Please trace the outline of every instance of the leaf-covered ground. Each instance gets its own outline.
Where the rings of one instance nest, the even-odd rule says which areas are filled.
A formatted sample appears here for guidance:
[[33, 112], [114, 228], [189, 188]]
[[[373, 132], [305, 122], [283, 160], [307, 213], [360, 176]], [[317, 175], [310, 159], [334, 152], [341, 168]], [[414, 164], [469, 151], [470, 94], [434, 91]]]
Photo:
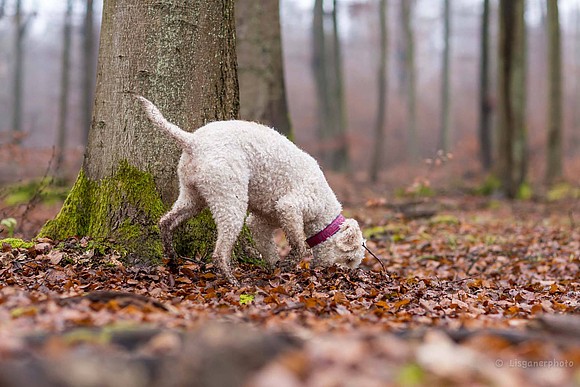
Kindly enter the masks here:
[[[257, 266], [239, 265], [235, 273], [243, 286], [235, 289], [215, 273], [211, 264], [184, 259], [179, 274], [172, 274], [164, 267], [123, 266], [114, 252], [98, 253], [87, 239], [71, 239], [57, 246], [51, 240], [36, 240], [31, 247], [13, 248], [4, 243], [0, 259], [0, 385], [69, 385], [145, 385], [223, 385], [294, 386], [453, 385], [580, 385], [580, 231], [580, 207], [574, 202], [541, 203], [531, 202], [510, 203], [479, 198], [461, 197], [397, 203], [374, 200], [361, 209], [345, 211], [363, 224], [370, 249], [380, 256], [384, 267], [369, 255], [358, 270], [311, 269], [307, 260], [291, 272], [269, 272]], [[122, 363], [123, 374], [113, 378], [104, 377], [105, 370], [115, 373]]]

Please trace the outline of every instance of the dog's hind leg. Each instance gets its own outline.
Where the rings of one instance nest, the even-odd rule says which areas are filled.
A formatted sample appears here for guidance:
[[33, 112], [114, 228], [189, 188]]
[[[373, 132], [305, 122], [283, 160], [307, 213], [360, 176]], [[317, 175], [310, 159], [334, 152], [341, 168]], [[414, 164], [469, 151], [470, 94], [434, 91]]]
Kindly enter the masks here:
[[173, 261], [176, 257], [175, 249], [173, 248], [172, 237], [173, 230], [184, 221], [198, 214], [203, 207], [203, 201], [202, 199], [195, 190], [189, 190], [182, 188], [178, 198], [170, 211], [161, 217], [159, 224], [163, 245], [166, 255]]
[[210, 209], [217, 227], [217, 238], [215, 247], [212, 258], [220, 270], [232, 285], [239, 286], [239, 283], [234, 276], [231, 267], [231, 260], [233, 248], [243, 226], [246, 213], [247, 203], [242, 200], [234, 200], [230, 203], [224, 203], [223, 198], [219, 205], [212, 206], [210, 203]]

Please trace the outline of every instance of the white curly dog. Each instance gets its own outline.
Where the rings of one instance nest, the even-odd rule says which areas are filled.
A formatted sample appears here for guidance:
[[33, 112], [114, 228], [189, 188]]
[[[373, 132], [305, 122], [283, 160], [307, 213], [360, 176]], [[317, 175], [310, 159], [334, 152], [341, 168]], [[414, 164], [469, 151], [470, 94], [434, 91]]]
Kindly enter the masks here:
[[307, 254], [307, 246], [312, 248], [314, 265], [329, 266], [335, 263], [352, 268], [356, 268], [364, 257], [363, 236], [356, 220], [343, 218], [341, 205], [328, 184], [316, 160], [300, 149], [285, 137], [272, 129], [257, 123], [237, 120], [212, 122], [190, 133], [167, 121], [153, 103], [141, 96], [136, 96], [141, 102], [150, 120], [176, 140], [183, 151], [178, 166], [179, 196], [169, 212], [162, 217], [159, 224], [165, 251], [171, 259], [175, 257], [172, 241], [172, 231], [183, 221], [196, 215], [205, 207], [209, 207], [217, 227], [217, 239], [212, 258], [222, 272], [232, 284], [239, 284], [232, 273], [230, 263], [233, 247], [242, 228], [248, 211], [247, 223], [259, 252], [264, 260], [272, 267], [280, 260], [273, 239], [274, 229], [281, 228], [286, 235], [291, 251], [285, 264], [295, 264]]

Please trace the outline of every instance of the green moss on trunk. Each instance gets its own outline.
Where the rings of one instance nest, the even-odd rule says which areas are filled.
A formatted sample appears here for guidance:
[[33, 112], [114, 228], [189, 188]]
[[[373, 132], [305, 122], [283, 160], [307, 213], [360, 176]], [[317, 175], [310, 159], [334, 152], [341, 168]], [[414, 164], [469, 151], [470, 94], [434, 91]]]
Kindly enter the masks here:
[[[39, 233], [39, 237], [49, 237], [56, 240], [62, 240], [76, 236], [88, 236], [96, 240], [112, 244], [122, 255], [131, 255], [139, 261], [159, 262], [163, 252], [158, 225], [159, 218], [169, 209], [162, 201], [152, 175], [136, 168], [123, 161], [116, 172], [112, 177], [95, 181], [88, 178], [82, 169], [61, 210], [54, 220], [48, 221]], [[216, 236], [216, 226], [209, 211], [205, 210], [197, 217], [180, 226], [173, 236], [177, 253], [184, 256], [209, 258], [214, 248]], [[244, 228], [237, 243], [234, 254], [238, 259], [244, 257], [244, 246], [252, 243], [248, 229]]]
[[148, 173], [141, 171], [124, 161], [112, 177], [96, 181], [90, 179], [81, 171], [60, 212], [54, 220], [48, 221], [38, 235], [60, 240], [73, 236], [89, 236], [97, 240], [112, 240], [121, 253], [134, 253], [148, 260], [158, 260], [162, 255], [162, 250], [157, 222], [166, 209], [157, 191], [153, 177]]

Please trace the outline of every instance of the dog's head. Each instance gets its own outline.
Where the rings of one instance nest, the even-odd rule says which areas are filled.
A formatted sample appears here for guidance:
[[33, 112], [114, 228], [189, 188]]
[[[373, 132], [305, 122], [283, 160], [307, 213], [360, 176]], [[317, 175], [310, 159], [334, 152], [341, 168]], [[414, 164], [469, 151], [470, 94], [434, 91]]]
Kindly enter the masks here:
[[346, 219], [340, 227], [338, 232], [324, 242], [318, 245], [313, 248], [313, 254], [316, 262], [323, 266], [329, 266], [335, 263], [350, 268], [354, 268], [358, 267], [365, 255], [363, 244], [364, 242], [363, 236], [357, 221], [353, 219]]

